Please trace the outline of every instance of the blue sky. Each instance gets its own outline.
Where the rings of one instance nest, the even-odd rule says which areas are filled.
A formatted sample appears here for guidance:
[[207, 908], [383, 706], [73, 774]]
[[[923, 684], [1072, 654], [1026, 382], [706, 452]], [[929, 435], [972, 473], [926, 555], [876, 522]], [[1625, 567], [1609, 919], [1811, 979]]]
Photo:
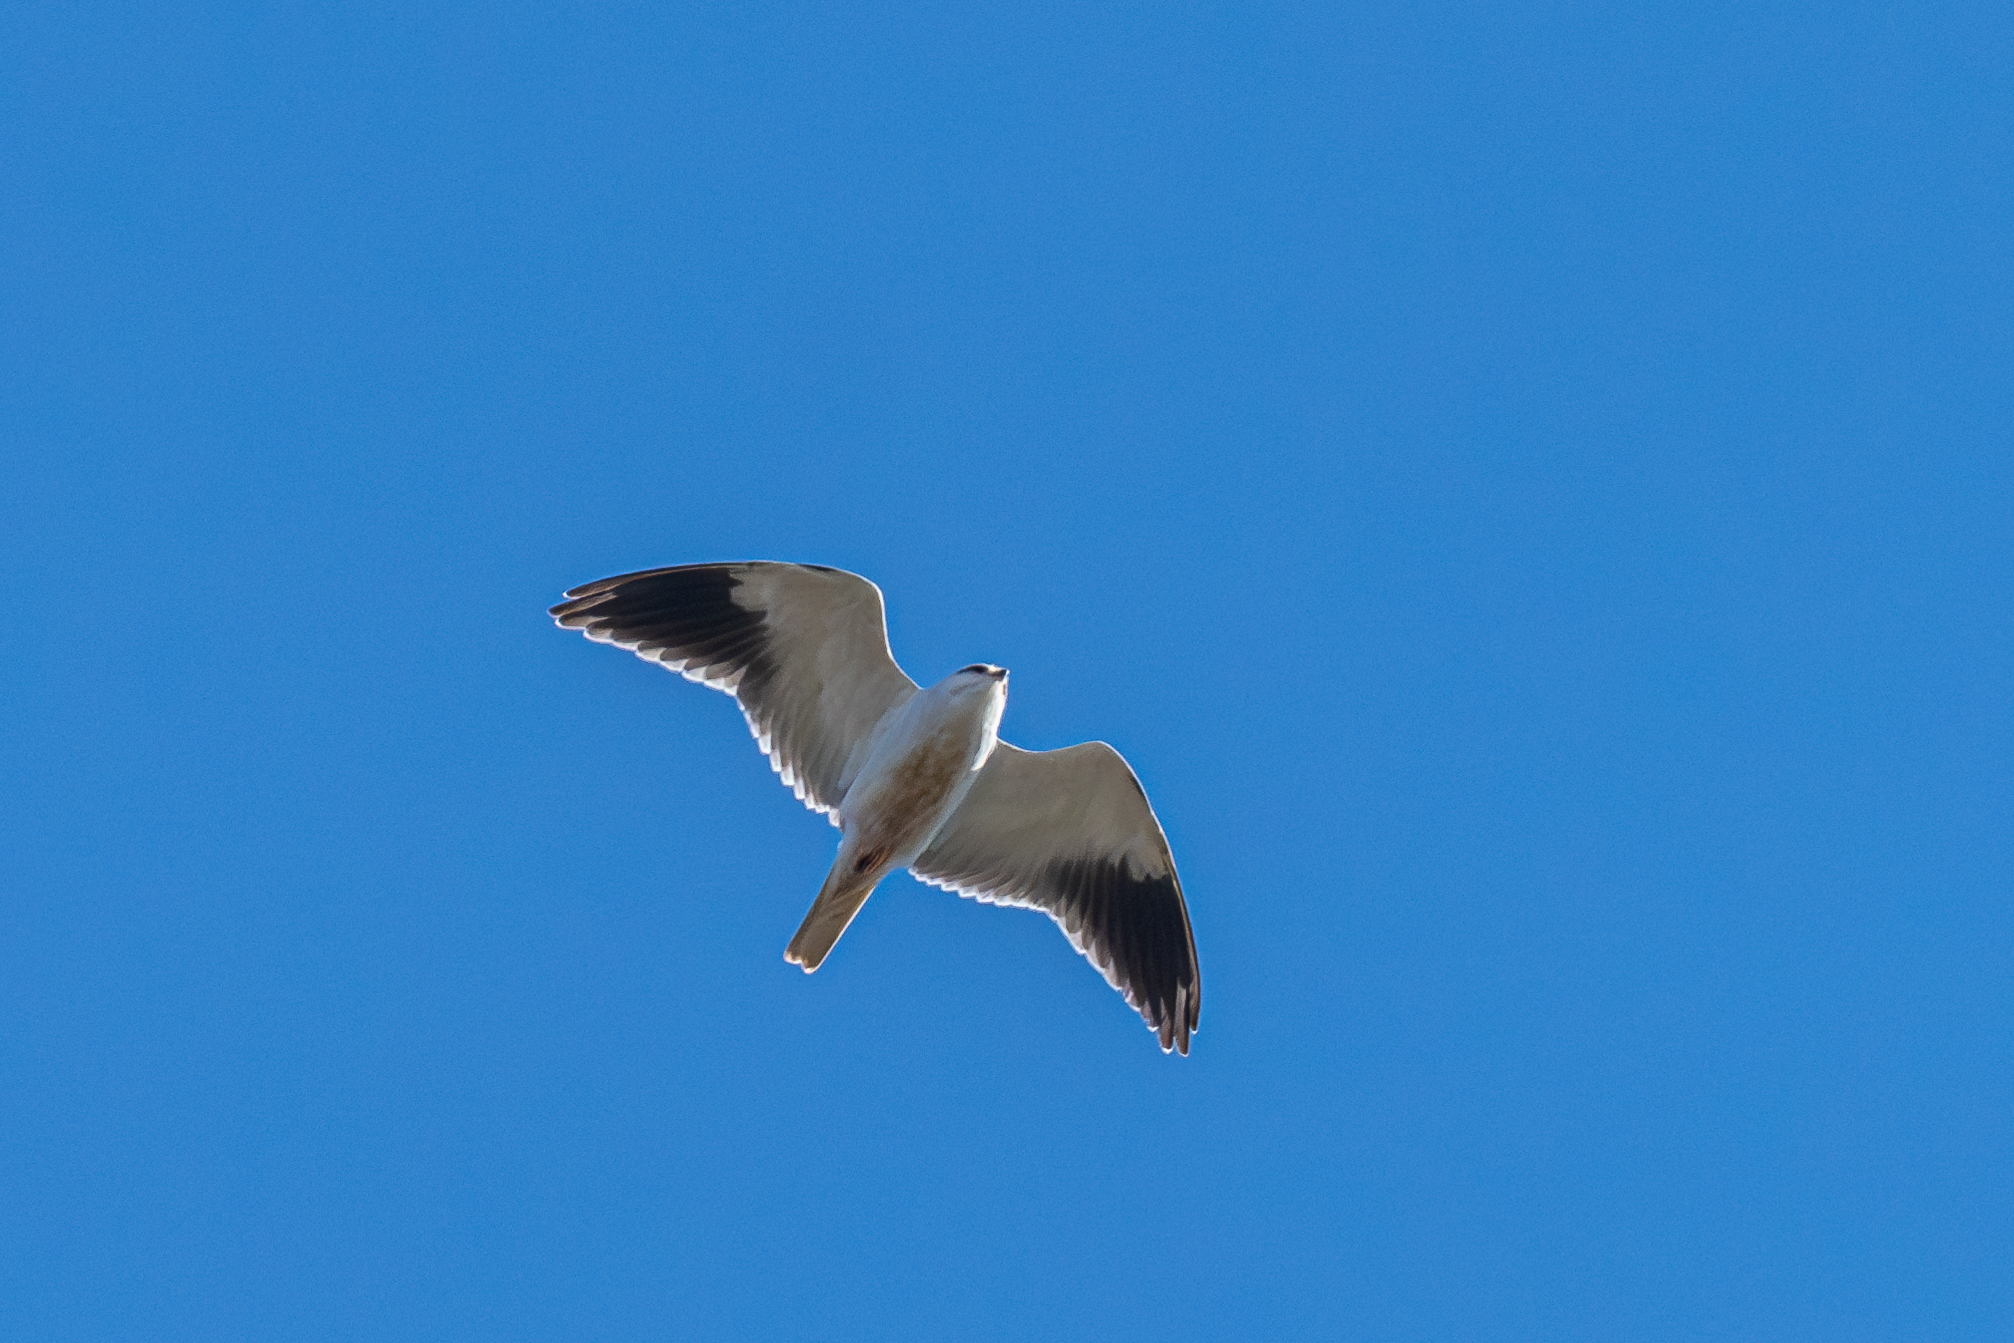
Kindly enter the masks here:
[[[15, 6], [0, 23], [5, 602], [0, 1010], [0, 1332], [19, 1339], [1251, 1338], [1645, 1340], [1986, 1338], [2014, 1314], [2009, 866], [2014, 25], [1991, 5], [391, 6]], [[836, 838], [776, 784], [729, 701], [549, 625], [564, 587], [638, 567], [745, 557], [842, 565], [882, 584], [897, 658], [925, 682], [978, 659], [1014, 670], [1004, 735], [1035, 749], [1104, 738], [1136, 765], [1181, 863], [1207, 988], [1193, 1056], [1171, 1059], [1046, 921], [890, 879], [815, 978], [781, 961]]]

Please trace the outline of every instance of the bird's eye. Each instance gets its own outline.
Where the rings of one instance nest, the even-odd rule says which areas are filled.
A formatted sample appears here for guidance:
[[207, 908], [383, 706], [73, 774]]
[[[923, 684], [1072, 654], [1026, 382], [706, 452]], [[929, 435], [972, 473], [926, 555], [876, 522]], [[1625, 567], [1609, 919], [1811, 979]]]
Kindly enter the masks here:
[[993, 669], [987, 664], [972, 664], [962, 669], [961, 674], [971, 673], [982, 674], [989, 674]]

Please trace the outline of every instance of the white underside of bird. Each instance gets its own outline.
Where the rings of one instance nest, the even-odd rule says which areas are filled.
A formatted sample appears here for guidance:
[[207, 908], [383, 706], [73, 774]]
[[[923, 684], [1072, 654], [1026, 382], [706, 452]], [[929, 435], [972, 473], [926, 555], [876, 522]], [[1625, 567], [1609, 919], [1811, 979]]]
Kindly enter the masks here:
[[989, 671], [963, 670], [914, 695], [887, 714], [869, 739], [867, 760], [846, 791], [837, 813], [843, 840], [818, 897], [785, 952], [785, 959], [809, 972], [817, 969], [873, 889], [890, 872], [913, 864], [966, 797], [998, 743], [998, 727], [1005, 704], [1005, 674]]
[[1095, 742], [1048, 752], [1025, 752], [998, 739], [1009, 677], [1000, 667], [977, 663], [921, 689], [897, 668], [888, 649], [879, 588], [856, 575], [822, 567], [762, 562], [684, 566], [618, 576], [572, 590], [551, 615], [561, 623], [736, 696], [759, 743], [786, 784], [841, 829], [841, 845], [822, 888], [784, 955], [808, 972], [818, 969], [880, 880], [903, 867], [921, 880], [990, 903], [1042, 908], [1141, 1014], [1164, 1047], [1186, 1053], [1199, 1016], [1200, 979], [1185, 901], [1163, 833], [1131, 769], [1112, 747]]

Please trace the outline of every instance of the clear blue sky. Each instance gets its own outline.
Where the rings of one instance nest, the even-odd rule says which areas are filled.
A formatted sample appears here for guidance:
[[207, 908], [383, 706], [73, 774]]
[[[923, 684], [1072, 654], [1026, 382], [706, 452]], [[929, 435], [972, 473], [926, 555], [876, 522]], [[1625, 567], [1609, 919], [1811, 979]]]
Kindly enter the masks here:
[[[2014, 597], [2014, 25], [2001, 5], [324, 5], [17, 4], [0, 21], [0, 436], [0, 705], [0, 1336], [25, 1340], [1131, 1339], [1612, 1340], [1990, 1338], [2014, 1318], [2010, 858]], [[836, 838], [777, 785], [729, 701], [549, 625], [564, 587], [643, 566], [751, 557], [853, 568], [885, 588], [896, 656], [924, 681], [981, 659], [1014, 671], [1005, 735], [1031, 748], [1107, 739], [1140, 771], [1181, 863], [1207, 988], [1193, 1057], [1171, 1059], [1046, 921], [890, 879], [815, 978], [781, 960]]]

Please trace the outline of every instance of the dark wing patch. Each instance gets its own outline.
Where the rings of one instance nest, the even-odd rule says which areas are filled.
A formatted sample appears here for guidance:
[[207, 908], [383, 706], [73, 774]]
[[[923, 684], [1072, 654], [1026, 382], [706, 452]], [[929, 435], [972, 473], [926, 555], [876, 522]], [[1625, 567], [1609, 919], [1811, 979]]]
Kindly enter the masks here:
[[568, 591], [569, 600], [551, 608], [549, 613], [562, 627], [582, 630], [589, 638], [622, 646], [652, 660], [679, 664], [678, 669], [691, 678], [734, 690], [739, 698], [756, 697], [777, 672], [764, 628], [766, 611], [738, 604], [733, 595], [742, 585], [733, 565], [699, 565], [653, 570], [609, 578]]
[[813, 808], [832, 816], [841, 802], [868, 737], [887, 711], [916, 689], [889, 656], [880, 592], [869, 581], [837, 569], [765, 562], [680, 566], [621, 575], [575, 588], [550, 613], [560, 625], [632, 651], [704, 684], [735, 695], [759, 744], [786, 785]]
[[1043, 872], [1042, 893], [1036, 900], [1156, 1032], [1163, 1048], [1177, 1047], [1186, 1056], [1190, 1035], [1198, 1025], [1200, 1005], [1193, 934], [1175, 876], [1134, 876], [1124, 861], [1080, 858], [1052, 861]]
[[1200, 1016], [1200, 971], [1187, 907], [1166, 839], [1136, 777], [1120, 755], [1104, 742], [1031, 753], [1000, 741], [959, 808], [909, 869], [918, 879], [985, 903], [1041, 909], [1153, 1029], [1163, 1049], [1186, 1053]]

